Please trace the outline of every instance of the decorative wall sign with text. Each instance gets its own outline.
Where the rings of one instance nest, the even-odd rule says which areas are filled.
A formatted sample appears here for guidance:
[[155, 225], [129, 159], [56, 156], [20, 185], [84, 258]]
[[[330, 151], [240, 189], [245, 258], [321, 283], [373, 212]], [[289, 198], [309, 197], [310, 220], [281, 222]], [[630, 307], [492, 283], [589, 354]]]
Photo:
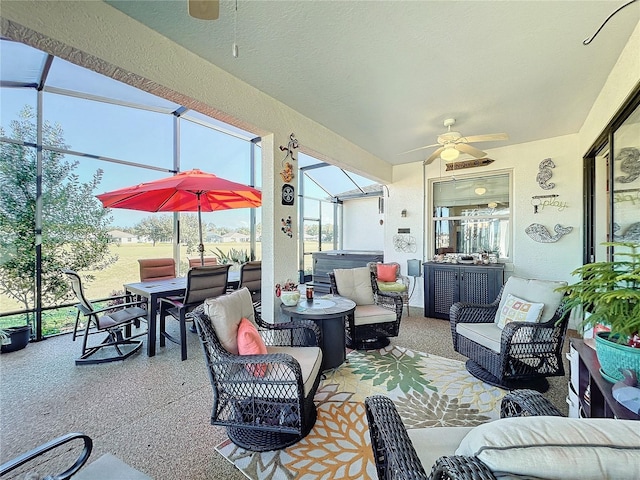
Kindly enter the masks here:
[[568, 203], [560, 201], [556, 199], [559, 195], [555, 194], [550, 194], [548, 195], [539, 195], [531, 197], [531, 204], [534, 208], [534, 214], [537, 214], [541, 210], [548, 207], [553, 208], [557, 208], [559, 212], [568, 208]]
[[458, 162], [446, 163], [446, 171], [458, 170], [468, 168], [484, 166], [487, 166], [494, 162], [494, 160], [489, 158], [482, 158], [480, 159], [475, 159], [462, 161]]

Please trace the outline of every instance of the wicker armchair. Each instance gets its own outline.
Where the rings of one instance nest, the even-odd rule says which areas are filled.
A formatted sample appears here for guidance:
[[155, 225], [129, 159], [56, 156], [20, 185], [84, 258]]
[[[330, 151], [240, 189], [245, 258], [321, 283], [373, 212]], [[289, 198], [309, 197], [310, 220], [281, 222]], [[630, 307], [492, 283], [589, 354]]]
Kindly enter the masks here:
[[333, 293], [353, 300], [356, 304], [355, 313], [349, 316], [345, 326], [346, 346], [355, 349], [375, 349], [387, 346], [390, 342], [388, 337], [394, 337], [398, 335], [403, 309], [403, 302], [400, 295], [377, 290], [376, 279], [368, 266], [351, 269], [338, 269], [328, 273]]
[[[367, 265], [370, 269], [376, 281], [373, 285], [374, 289], [374, 295], [377, 295], [381, 292], [385, 294], [398, 294], [402, 299], [403, 304], [407, 309], [407, 315], [409, 315], [409, 278], [400, 274], [401, 268], [399, 263], [395, 262], [380, 263], [378, 262], [369, 262]], [[380, 268], [387, 268], [391, 266], [391, 271], [396, 270], [388, 279], [380, 278], [379, 273]], [[395, 308], [395, 303], [390, 296], [382, 295], [380, 301], [382, 303], [387, 303], [393, 308]]]
[[[496, 478], [493, 473], [478, 457], [452, 455], [439, 456], [433, 465], [424, 465], [415, 449], [410, 434], [405, 428], [393, 402], [390, 398], [380, 395], [365, 398], [365, 407], [377, 473], [380, 480], [466, 479], [487, 480]], [[524, 416], [563, 416], [556, 408], [538, 392], [531, 390], [512, 391], [503, 398], [501, 406], [501, 418]], [[456, 427], [463, 436], [472, 428]], [[425, 470], [431, 467], [431, 472], [428, 476]], [[440, 446], [433, 445], [434, 450]], [[427, 430], [437, 430], [435, 427]]]
[[[473, 375], [486, 383], [506, 389], [531, 388], [541, 391], [548, 390], [548, 382], [545, 377], [564, 375], [562, 352], [570, 312], [564, 308], [563, 293], [557, 293], [556, 288], [567, 283], [510, 277], [493, 303], [485, 305], [458, 303], [453, 304], [450, 311], [450, 324], [454, 350], [470, 359], [466, 362], [466, 369]], [[498, 312], [502, 311], [508, 293], [533, 300], [544, 297], [544, 308], [539, 322], [514, 321], [506, 324], [500, 331], [496, 323]]]
[[[297, 442], [306, 436], [316, 422], [316, 409], [313, 399], [318, 386], [321, 374], [322, 353], [319, 347], [321, 338], [320, 330], [313, 321], [293, 321], [289, 323], [269, 324], [262, 320], [252, 304], [251, 296], [247, 288], [242, 288], [234, 292], [214, 299], [210, 299], [194, 310], [193, 315], [200, 338], [213, 391], [212, 424], [226, 426], [228, 437], [237, 445], [250, 451], [262, 451], [282, 449]], [[243, 317], [253, 322], [267, 346], [267, 354], [239, 355], [236, 337], [238, 325]]]

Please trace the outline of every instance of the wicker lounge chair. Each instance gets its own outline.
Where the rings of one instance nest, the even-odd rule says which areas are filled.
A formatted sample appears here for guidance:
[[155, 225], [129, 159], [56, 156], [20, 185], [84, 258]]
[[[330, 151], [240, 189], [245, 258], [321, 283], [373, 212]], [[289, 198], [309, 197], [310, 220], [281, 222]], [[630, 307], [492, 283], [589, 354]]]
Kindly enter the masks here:
[[[440, 456], [433, 465], [424, 465], [415, 449], [414, 444], [400, 417], [392, 400], [388, 396], [374, 395], [365, 399], [365, 406], [372, 447], [379, 480], [396, 479], [394, 480], [461, 479], [487, 480], [496, 478], [490, 469], [479, 459], [475, 457], [452, 455]], [[503, 398], [501, 406], [501, 418], [511, 417], [544, 415], [551, 416], [563, 416], [556, 408], [538, 392], [531, 390], [512, 391]], [[450, 436], [460, 440], [471, 428], [457, 427], [458, 432]], [[427, 475], [426, 470], [431, 468], [431, 474]], [[435, 427], [430, 431], [439, 431]], [[433, 445], [434, 450], [438, 447]]]
[[[376, 262], [371, 262], [367, 264], [375, 278], [374, 293], [376, 295], [381, 292], [400, 295], [403, 303], [407, 309], [407, 315], [410, 315], [409, 310], [409, 278], [400, 274], [401, 268], [399, 263], [395, 262], [380, 263]], [[392, 304], [392, 308], [395, 308], [395, 302], [391, 302], [389, 296], [382, 296], [380, 301]], [[378, 273], [387, 273], [386, 269], [391, 269], [393, 275], [388, 278], [380, 277]]]
[[[316, 421], [316, 409], [313, 399], [319, 383], [321, 371], [322, 353], [319, 347], [321, 336], [319, 328], [311, 321], [294, 321], [289, 323], [269, 324], [263, 321], [255, 310], [248, 289], [243, 288], [218, 298], [208, 300], [194, 310], [194, 318], [202, 344], [213, 392], [212, 424], [226, 426], [228, 437], [237, 445], [250, 451], [262, 451], [282, 449], [297, 442], [308, 434]], [[239, 355], [237, 335], [241, 319], [247, 319], [255, 326], [266, 344], [267, 354]]]
[[[545, 377], [564, 375], [562, 351], [569, 315], [563, 304], [563, 294], [555, 290], [566, 283], [510, 277], [493, 303], [486, 305], [459, 303], [453, 304], [450, 311], [450, 323], [454, 350], [469, 358], [465, 366], [471, 374], [487, 383], [506, 389], [531, 388], [542, 391], [548, 390], [548, 383]], [[539, 321], [512, 321], [499, 328], [498, 320], [510, 294], [534, 302], [543, 303]]]
[[350, 269], [336, 269], [328, 274], [330, 279], [333, 293], [353, 300], [357, 304], [354, 314], [349, 316], [345, 330], [346, 336], [346, 346], [355, 349], [374, 349], [381, 348], [389, 344], [389, 336], [394, 337], [398, 335], [403, 308], [403, 299], [396, 293], [386, 293], [378, 290], [376, 280], [369, 267], [361, 267]]
[[610, 418], [564, 418], [558, 410], [537, 391], [527, 389], [511, 391], [502, 399], [500, 419], [474, 426], [461, 426], [429, 427], [406, 430], [392, 400], [380, 395], [365, 398], [365, 406], [375, 463], [379, 480], [476, 479], [488, 480], [496, 478], [548, 478], [593, 479], [610, 478], [633, 480], [640, 478], [640, 431], [635, 420], [622, 420]]

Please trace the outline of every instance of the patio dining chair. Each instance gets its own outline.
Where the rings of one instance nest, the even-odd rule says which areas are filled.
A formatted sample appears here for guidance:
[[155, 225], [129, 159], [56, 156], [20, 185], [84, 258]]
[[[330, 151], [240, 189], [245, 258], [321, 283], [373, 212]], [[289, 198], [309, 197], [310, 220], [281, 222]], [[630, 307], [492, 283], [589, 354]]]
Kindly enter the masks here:
[[[187, 359], [186, 321], [191, 319], [191, 311], [206, 299], [220, 296], [226, 293], [230, 264], [190, 268], [187, 277], [187, 285], [184, 296], [180, 298], [161, 298], [160, 303], [160, 347], [166, 346], [166, 339], [181, 346], [181, 357], [183, 361]], [[175, 337], [166, 331], [166, 318], [168, 314], [179, 321], [180, 337]]]
[[243, 264], [240, 268], [240, 279], [238, 288], [247, 287], [251, 295], [254, 306], [259, 307], [261, 304], [261, 261], [251, 261]]
[[139, 265], [140, 277], [141, 282], [167, 279], [176, 278], [176, 269], [175, 260], [172, 258], [157, 258], [155, 259], [139, 259], [138, 261]]
[[218, 263], [218, 258], [216, 257], [204, 257], [204, 265], [202, 265], [202, 261], [200, 257], [196, 257], [194, 258], [188, 258], [189, 267], [208, 266], [217, 265]]
[[[80, 315], [85, 316], [85, 325], [81, 357], [75, 360], [75, 364], [92, 364], [123, 360], [135, 353], [142, 347], [142, 341], [133, 339], [147, 334], [146, 330], [132, 335], [132, 326], [139, 326], [141, 321], [147, 321], [147, 310], [141, 307], [147, 301], [131, 301], [131, 297], [127, 295], [122, 295], [110, 297], [110, 305], [103, 308], [97, 308], [85, 296], [80, 276], [74, 271], [66, 269], [62, 270], [70, 281], [72, 289], [79, 302], [76, 306]], [[95, 334], [107, 334], [100, 344], [89, 344], [89, 337]], [[111, 355], [102, 353], [112, 351]], [[99, 352], [101, 354], [94, 357]]]

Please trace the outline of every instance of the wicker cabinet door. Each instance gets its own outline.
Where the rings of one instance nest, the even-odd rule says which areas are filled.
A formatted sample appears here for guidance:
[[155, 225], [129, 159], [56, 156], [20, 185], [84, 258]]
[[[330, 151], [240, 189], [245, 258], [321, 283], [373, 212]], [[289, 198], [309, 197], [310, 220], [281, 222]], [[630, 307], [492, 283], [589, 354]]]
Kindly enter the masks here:
[[476, 266], [472, 267], [460, 267], [460, 301], [469, 303], [486, 304], [492, 303], [496, 298], [503, 283], [503, 267], [489, 267]]
[[425, 315], [429, 317], [448, 319], [451, 305], [459, 300], [459, 267], [455, 266], [437, 265], [429, 265], [425, 264], [425, 293], [424, 297], [425, 307]]
[[496, 298], [503, 283], [503, 265], [479, 266], [446, 265], [431, 263], [424, 263], [424, 306], [425, 316], [436, 318], [449, 319], [450, 307], [457, 301], [472, 303], [483, 304], [492, 303]]
[[488, 273], [486, 269], [476, 268], [461, 268], [460, 295], [460, 301], [469, 303], [486, 304], [491, 303], [487, 295], [488, 291]]

